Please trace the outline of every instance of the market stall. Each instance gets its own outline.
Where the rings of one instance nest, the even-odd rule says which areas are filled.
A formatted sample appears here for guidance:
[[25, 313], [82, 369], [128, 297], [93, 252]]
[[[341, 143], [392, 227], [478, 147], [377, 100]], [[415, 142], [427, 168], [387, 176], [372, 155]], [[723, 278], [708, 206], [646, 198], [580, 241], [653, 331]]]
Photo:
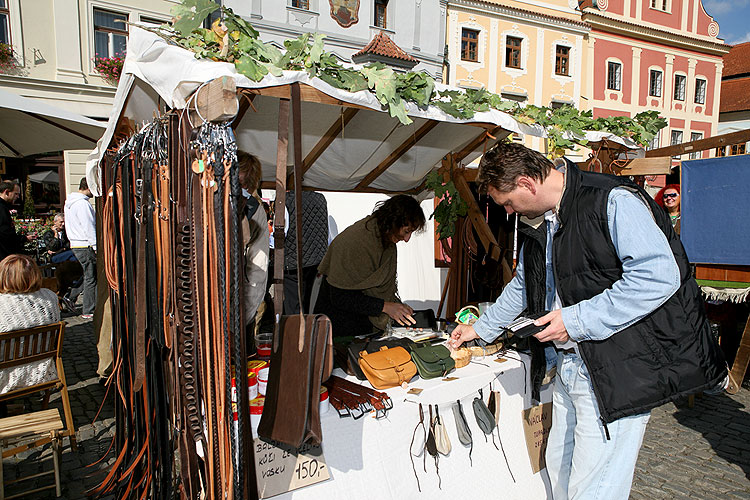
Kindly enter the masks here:
[[[106, 133], [89, 160], [87, 176], [103, 219], [103, 235], [114, 338], [116, 370], [109, 382], [116, 392], [116, 461], [96, 493], [115, 493], [120, 498], [140, 497], [251, 498], [264, 487], [258, 476], [258, 447], [251, 434], [248, 393], [239, 389], [233, 402], [233, 388], [248, 384], [244, 366], [253, 349], [247, 347], [241, 303], [243, 258], [239, 244], [241, 200], [237, 167], [237, 149], [253, 152], [261, 162], [265, 186], [296, 183], [297, 194], [303, 189], [416, 194], [424, 190], [426, 175], [436, 169], [471, 160], [509, 133], [545, 135], [543, 128], [519, 123], [512, 116], [493, 108], [473, 113], [472, 118], [458, 118], [433, 105], [404, 104], [405, 115], [386, 111], [377, 96], [369, 91], [347, 92], [303, 71], [284, 71], [255, 81], [237, 72], [233, 64], [197, 59], [194, 53], [170, 44], [149, 30], [131, 28], [128, 53]], [[499, 437], [505, 445], [504, 458], [497, 447], [489, 447], [474, 424], [474, 457], [468, 471], [459, 445], [443, 463], [442, 491], [479, 491], [477, 483], [466, 480], [474, 471], [509, 470], [511, 495], [546, 491], [545, 472], [532, 472], [529, 450], [521, 430], [523, 411], [533, 406], [525, 361], [514, 360], [515, 353], [495, 362], [494, 356], [423, 384], [415, 377], [409, 389], [424, 389], [419, 397], [410, 401], [399, 387], [388, 391], [394, 406], [383, 419], [346, 420], [329, 413], [322, 419], [323, 449], [334, 479], [300, 491], [296, 496], [315, 498], [318, 491], [349, 498], [351, 488], [380, 473], [396, 483], [382, 490], [398, 498], [416, 486], [402, 470], [411, 445], [372, 455], [367, 450], [391, 438], [401, 443], [407, 429], [417, 424], [417, 403], [438, 405], [447, 427], [451, 427], [450, 403], [458, 399], [473, 404], [479, 389], [498, 390]], [[274, 420], [265, 411], [259, 432], [262, 437], [277, 422], [298, 420], [297, 408], [279, 407]], [[290, 388], [270, 377], [267, 391], [276, 396]], [[423, 471], [421, 491], [434, 491], [434, 481]], [[317, 367], [330, 358], [318, 349], [313, 362]], [[283, 238], [283, 215], [274, 222], [277, 237]], [[310, 337], [300, 328], [300, 353]], [[313, 390], [317, 402], [320, 381], [311, 376]], [[594, 136], [629, 143], [606, 132]], [[278, 258], [274, 287], [282, 285]], [[350, 440], [361, 440], [360, 454]]]

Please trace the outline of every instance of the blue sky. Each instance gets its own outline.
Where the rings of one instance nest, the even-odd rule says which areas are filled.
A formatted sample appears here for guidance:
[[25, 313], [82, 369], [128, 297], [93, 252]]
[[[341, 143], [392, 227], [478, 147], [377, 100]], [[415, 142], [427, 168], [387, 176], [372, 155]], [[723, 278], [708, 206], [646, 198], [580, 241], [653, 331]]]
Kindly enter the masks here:
[[703, 4], [706, 12], [718, 22], [720, 29], [719, 38], [723, 38], [727, 44], [735, 44], [750, 41], [750, 0], [703, 0]]

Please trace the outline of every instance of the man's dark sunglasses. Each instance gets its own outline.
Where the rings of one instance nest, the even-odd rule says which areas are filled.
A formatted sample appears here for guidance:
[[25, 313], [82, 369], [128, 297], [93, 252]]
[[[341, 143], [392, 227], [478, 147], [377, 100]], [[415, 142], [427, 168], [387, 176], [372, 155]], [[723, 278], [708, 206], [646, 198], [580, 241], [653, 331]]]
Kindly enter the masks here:
[[663, 197], [664, 199], [671, 198], [676, 198], [678, 195], [678, 193], [666, 193], [668, 194], [664, 194]]

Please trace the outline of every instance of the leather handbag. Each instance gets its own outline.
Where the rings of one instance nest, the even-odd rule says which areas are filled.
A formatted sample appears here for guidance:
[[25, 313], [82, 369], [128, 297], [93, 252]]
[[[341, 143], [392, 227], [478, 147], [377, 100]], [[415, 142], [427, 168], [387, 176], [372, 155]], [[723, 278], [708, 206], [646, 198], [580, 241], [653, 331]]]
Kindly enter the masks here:
[[411, 356], [417, 368], [419, 375], [424, 379], [429, 379], [443, 376], [455, 368], [455, 361], [450, 355], [449, 349], [443, 345], [415, 344], [411, 348]]
[[360, 354], [363, 350], [368, 353], [373, 353], [378, 351], [383, 347], [391, 348], [398, 347], [402, 347], [408, 351], [414, 343], [412, 340], [404, 338], [402, 339], [374, 340], [352, 341], [346, 348], [346, 359], [345, 370], [348, 374], [356, 376], [360, 380], [366, 380], [367, 378], [363, 372], [359, 365]]
[[409, 382], [417, 372], [415, 364], [413, 363], [409, 354], [403, 347], [399, 347], [389, 348], [384, 346], [379, 350], [372, 353], [365, 351], [360, 352], [359, 365], [367, 379], [376, 389], [383, 389], [398, 386], [405, 382]]
[[[315, 445], [322, 443], [322, 435], [319, 410], [319, 402], [321, 382], [329, 378], [332, 368], [332, 331], [330, 319], [324, 315], [291, 315], [282, 317], [281, 330], [274, 338], [274, 344], [269, 367], [269, 374], [264, 411], [258, 429], [258, 435], [267, 439], [272, 439], [298, 448], [305, 443]], [[300, 317], [305, 320], [301, 325]]]

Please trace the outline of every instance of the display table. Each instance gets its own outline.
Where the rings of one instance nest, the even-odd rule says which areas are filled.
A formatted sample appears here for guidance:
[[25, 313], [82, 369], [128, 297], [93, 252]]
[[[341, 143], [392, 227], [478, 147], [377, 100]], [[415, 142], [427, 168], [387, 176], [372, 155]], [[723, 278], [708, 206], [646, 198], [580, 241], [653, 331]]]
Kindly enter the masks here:
[[[550, 497], [549, 481], [545, 468], [534, 475], [529, 459], [522, 420], [522, 411], [531, 406], [531, 389], [529, 380], [530, 358], [511, 351], [502, 363], [495, 362], [495, 355], [477, 359], [467, 366], [454, 371], [448, 376], [458, 378], [452, 381], [414, 379], [408, 387], [424, 389], [419, 395], [409, 394], [401, 387], [386, 390], [394, 403], [386, 418], [376, 420], [369, 414], [358, 420], [340, 417], [332, 407], [322, 418], [324, 455], [331, 476], [330, 480], [274, 497], [300, 499], [350, 500], [356, 498], [376, 499], [402, 499], [417, 496], [428, 498], [468, 498], [541, 499]], [[419, 420], [418, 402], [423, 404], [428, 432], [427, 404], [438, 404], [452, 447], [450, 454], [439, 458], [440, 490], [433, 457], [427, 455], [425, 473], [423, 457], [413, 457], [421, 489], [419, 493], [409, 454], [409, 448], [414, 428]], [[491, 436], [485, 438], [474, 417], [472, 402], [481, 387], [487, 401], [490, 381], [494, 390], [500, 391], [500, 435], [515, 482], [511, 478], [501, 451], [494, 447]], [[452, 407], [458, 398], [461, 402], [473, 437], [472, 466], [469, 461], [469, 448], [459, 443]], [[552, 384], [543, 388], [541, 396], [543, 403], [551, 400]], [[335, 369], [334, 375], [346, 376], [341, 370]]]

